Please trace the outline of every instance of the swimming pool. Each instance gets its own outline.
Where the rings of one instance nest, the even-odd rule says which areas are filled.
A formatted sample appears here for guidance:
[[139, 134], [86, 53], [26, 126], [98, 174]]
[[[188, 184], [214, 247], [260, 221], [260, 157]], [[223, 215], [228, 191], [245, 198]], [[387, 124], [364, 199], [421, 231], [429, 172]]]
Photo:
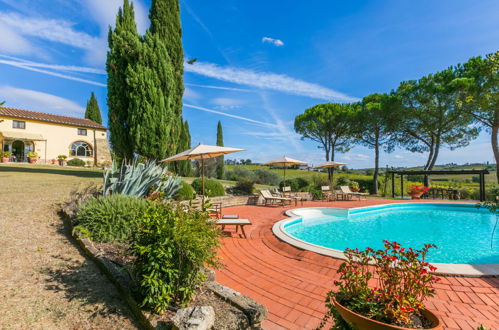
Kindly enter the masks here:
[[437, 245], [439, 249], [431, 249], [427, 260], [434, 263], [483, 265], [492, 264], [499, 264], [499, 233], [496, 233], [492, 249], [491, 246], [491, 235], [495, 222], [495, 216], [485, 209], [479, 209], [470, 204], [420, 203], [405, 203], [348, 209], [330, 208], [305, 208], [292, 210], [291, 214], [294, 218], [286, 220], [280, 225], [284, 232], [299, 241], [324, 248], [343, 251], [346, 247], [363, 249], [367, 247], [382, 248], [384, 240], [396, 241], [406, 247], [421, 248], [424, 243], [432, 243]]

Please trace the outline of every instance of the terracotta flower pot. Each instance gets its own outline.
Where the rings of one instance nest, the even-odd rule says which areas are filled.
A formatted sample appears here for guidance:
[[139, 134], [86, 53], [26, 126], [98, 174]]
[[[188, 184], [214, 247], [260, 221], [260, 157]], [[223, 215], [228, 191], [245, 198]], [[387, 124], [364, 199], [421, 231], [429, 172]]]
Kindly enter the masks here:
[[35, 164], [37, 162], [37, 158], [35, 157], [31, 158], [33, 157], [29, 157], [28, 159], [30, 164]]
[[358, 188], [351, 188], [352, 193], [353, 192], [357, 192], [361, 190]]
[[7, 157], [2, 157], [1, 160], [2, 163], [8, 163], [9, 162], [9, 158]]
[[414, 193], [410, 193], [412, 199], [421, 199], [421, 196], [425, 193], [423, 192], [412, 192]]
[[[353, 325], [356, 329], [361, 330], [386, 330], [390, 329], [407, 330], [413, 328], [408, 328], [396, 326], [370, 319], [354, 312], [346, 308], [340, 304], [333, 298], [334, 303], [339, 313], [344, 320], [349, 323]], [[432, 327], [426, 329], [435, 330], [439, 330], [443, 329], [443, 324], [441, 320], [437, 315], [432, 312], [428, 310], [423, 310], [421, 313], [425, 318], [431, 322]]]

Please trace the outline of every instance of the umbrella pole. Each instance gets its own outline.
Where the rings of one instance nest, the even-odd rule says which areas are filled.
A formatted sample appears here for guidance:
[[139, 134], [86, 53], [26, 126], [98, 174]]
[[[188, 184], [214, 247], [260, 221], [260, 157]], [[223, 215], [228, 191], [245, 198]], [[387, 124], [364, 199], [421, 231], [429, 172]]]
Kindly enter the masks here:
[[286, 179], [286, 165], [284, 165], [284, 180], [283, 191], [284, 193], [284, 188], [287, 184]]
[[201, 156], [201, 167], [202, 185], [202, 208], [204, 211], [204, 199], [205, 191], [204, 174], [204, 160]]

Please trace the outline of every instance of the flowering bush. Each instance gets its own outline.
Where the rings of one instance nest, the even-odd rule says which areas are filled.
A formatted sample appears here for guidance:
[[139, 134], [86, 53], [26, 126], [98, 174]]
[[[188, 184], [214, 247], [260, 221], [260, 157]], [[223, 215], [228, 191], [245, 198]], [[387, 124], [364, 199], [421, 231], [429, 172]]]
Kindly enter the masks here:
[[369, 248], [363, 251], [349, 249], [345, 250], [346, 261], [340, 267], [338, 271], [340, 275], [339, 280], [334, 282], [338, 290], [329, 292], [326, 301], [330, 311], [329, 315], [334, 315], [338, 318], [334, 308], [333, 297], [343, 306], [366, 317], [379, 321], [400, 326], [412, 324], [414, 316], [420, 316], [420, 311], [424, 309], [423, 303], [426, 298], [434, 296], [435, 292], [431, 284], [441, 280], [428, 272], [433, 272], [437, 269], [424, 260], [430, 248], [437, 248], [432, 244], [425, 244], [422, 250], [406, 249], [396, 242], [384, 241], [384, 249], [376, 250]]
[[418, 185], [414, 185], [410, 186], [408, 193], [411, 194], [427, 193], [430, 189], [429, 187], [425, 187], [424, 185], [420, 184]]

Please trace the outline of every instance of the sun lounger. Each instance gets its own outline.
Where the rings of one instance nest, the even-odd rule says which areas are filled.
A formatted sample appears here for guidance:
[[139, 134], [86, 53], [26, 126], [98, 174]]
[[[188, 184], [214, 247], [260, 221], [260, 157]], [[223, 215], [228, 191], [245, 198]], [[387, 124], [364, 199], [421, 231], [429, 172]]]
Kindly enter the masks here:
[[351, 197], [355, 196], [359, 198], [360, 201], [361, 197], [366, 197], [370, 194], [366, 193], [354, 192], [350, 190], [351, 189], [347, 186], [340, 186], [341, 191], [344, 197], [348, 198]]
[[216, 224], [221, 226], [223, 231], [225, 228], [225, 226], [233, 225], [236, 226], [236, 233], [238, 233], [238, 229], [240, 228], [243, 236], [244, 238], [248, 238], [247, 237], [244, 230], [244, 226], [251, 225], [252, 225], [251, 221], [247, 219], [216, 219]]
[[292, 199], [290, 198], [273, 196], [270, 192], [269, 190], [261, 190], [260, 192], [262, 196], [264, 199], [264, 205], [283, 205], [283, 207], [286, 203], [291, 204]]

